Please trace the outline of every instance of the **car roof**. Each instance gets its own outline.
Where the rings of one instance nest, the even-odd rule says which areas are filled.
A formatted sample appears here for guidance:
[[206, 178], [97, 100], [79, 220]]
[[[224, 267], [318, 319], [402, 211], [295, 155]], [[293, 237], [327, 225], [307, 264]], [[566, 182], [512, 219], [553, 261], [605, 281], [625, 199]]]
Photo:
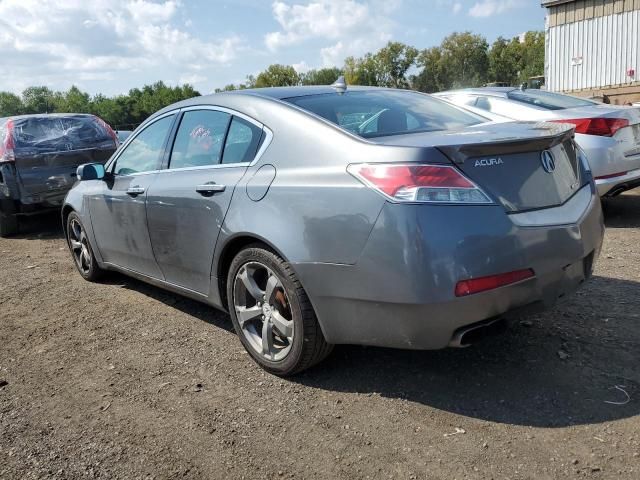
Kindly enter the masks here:
[[17, 115], [5, 117], [0, 118], [0, 120], [5, 120], [9, 119], [16, 120], [21, 120], [35, 118], [57, 118], [80, 117], [95, 117], [91, 114], [81, 113], [50, 113], [48, 114], [33, 114]]
[[[208, 97], [212, 97], [222, 95], [251, 95], [281, 100], [287, 98], [327, 94], [335, 94], [337, 90], [329, 85], [324, 86], [299, 86], [277, 87], [256, 88], [237, 90], [226, 92], [221, 92], [201, 97], [204, 101]], [[367, 86], [348, 86], [347, 91], [388, 91], [399, 90], [390, 88]]]
[[518, 88], [512, 87], [480, 87], [476, 88], [472, 88], [451, 90], [440, 92], [434, 95], [458, 94], [462, 93], [475, 94], [481, 94], [497, 96], [505, 96], [509, 93], [518, 90]]

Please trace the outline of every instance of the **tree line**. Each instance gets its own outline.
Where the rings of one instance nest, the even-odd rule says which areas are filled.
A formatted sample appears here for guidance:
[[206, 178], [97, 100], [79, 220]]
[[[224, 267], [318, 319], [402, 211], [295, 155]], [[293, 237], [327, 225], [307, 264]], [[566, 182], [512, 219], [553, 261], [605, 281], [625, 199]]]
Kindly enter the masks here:
[[[544, 32], [531, 30], [522, 36], [509, 39], [500, 37], [490, 45], [484, 37], [470, 32], [454, 33], [445, 38], [440, 45], [422, 50], [399, 42], [391, 42], [376, 52], [357, 57], [347, 57], [342, 68], [332, 67], [299, 72], [291, 65], [272, 64], [257, 75], [248, 75], [244, 83], [227, 85], [214, 91], [218, 92], [249, 88], [307, 85], [329, 85], [343, 74], [348, 84], [412, 89], [429, 93], [455, 88], [474, 87], [493, 82], [515, 85], [527, 82], [530, 78], [544, 74]], [[133, 129], [151, 114], [168, 105], [201, 94], [188, 84], [172, 87], [160, 82], [132, 89], [127, 94], [110, 97], [99, 94], [92, 96], [74, 86], [65, 92], [53, 91], [44, 85], [26, 88], [20, 96], [10, 92], [0, 91], [0, 117], [36, 113], [68, 112], [96, 114], [117, 129]]]

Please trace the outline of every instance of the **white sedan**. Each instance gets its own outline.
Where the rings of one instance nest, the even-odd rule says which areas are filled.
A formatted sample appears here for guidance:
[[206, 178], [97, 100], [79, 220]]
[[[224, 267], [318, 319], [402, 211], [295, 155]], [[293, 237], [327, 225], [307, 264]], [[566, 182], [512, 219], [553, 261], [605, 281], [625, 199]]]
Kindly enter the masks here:
[[481, 88], [448, 91], [434, 94], [459, 106], [482, 110], [498, 116], [520, 121], [549, 121], [574, 124], [576, 133], [576, 141], [585, 152], [593, 172], [600, 196], [615, 196], [627, 190], [640, 186], [640, 108], [609, 105], [567, 95], [532, 89], [521, 89], [510, 87], [485, 87]]

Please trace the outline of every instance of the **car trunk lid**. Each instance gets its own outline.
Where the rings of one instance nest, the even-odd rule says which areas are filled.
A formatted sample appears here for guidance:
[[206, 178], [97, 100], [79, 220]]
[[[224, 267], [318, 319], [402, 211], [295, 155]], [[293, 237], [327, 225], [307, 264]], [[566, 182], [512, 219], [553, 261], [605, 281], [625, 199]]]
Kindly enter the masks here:
[[516, 122], [497, 124], [485, 124], [456, 131], [422, 133], [376, 138], [376, 143], [390, 145], [420, 147], [434, 146], [447, 156], [465, 175], [501, 203], [508, 212], [517, 212], [558, 206], [567, 201], [587, 180], [582, 178], [577, 152], [573, 140], [573, 130], [565, 125], [548, 123]]

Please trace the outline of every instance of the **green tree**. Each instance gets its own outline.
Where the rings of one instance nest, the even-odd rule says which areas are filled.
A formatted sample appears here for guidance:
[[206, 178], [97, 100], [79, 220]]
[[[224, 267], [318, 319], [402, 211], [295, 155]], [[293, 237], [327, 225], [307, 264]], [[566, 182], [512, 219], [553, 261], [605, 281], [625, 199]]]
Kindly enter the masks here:
[[21, 114], [23, 111], [23, 106], [22, 101], [20, 97], [10, 92], [0, 92], [0, 117], [12, 116]]
[[454, 33], [445, 38], [441, 43], [442, 57], [441, 62], [446, 76], [451, 83], [445, 88], [455, 88], [479, 86], [485, 83], [487, 78], [489, 64], [488, 55], [488, 44], [485, 38], [467, 31], [468, 32]]
[[442, 58], [442, 51], [440, 47], [436, 46], [422, 51], [418, 56], [416, 63], [420, 70], [418, 74], [411, 77], [411, 87], [416, 90], [429, 93], [437, 92], [448, 88], [451, 82], [447, 77], [443, 67]]
[[333, 66], [332, 68], [313, 69], [299, 75], [301, 85], [330, 85], [334, 83], [339, 76], [343, 74], [342, 70]]
[[510, 41], [500, 36], [493, 44], [488, 54], [489, 60], [489, 80], [496, 82], [506, 82], [512, 84], [517, 83], [519, 74], [522, 67], [523, 59], [523, 49], [517, 37]]
[[530, 77], [544, 75], [545, 57], [545, 36], [543, 31], [530, 31], [525, 34], [524, 42], [522, 44], [522, 61], [519, 82], [527, 82]]
[[32, 87], [29, 87], [22, 92], [22, 99], [24, 107], [24, 113], [29, 113], [33, 114], [40, 113], [45, 113], [54, 111], [54, 93], [47, 86], [36, 86]]
[[419, 53], [417, 49], [399, 42], [389, 42], [386, 46], [379, 50], [373, 57], [376, 74], [376, 84], [380, 86], [398, 88], [409, 88], [409, 82], [407, 75], [408, 70], [414, 65]]
[[264, 71], [257, 76], [255, 80], [255, 88], [284, 86], [294, 86], [299, 84], [300, 78], [298, 74], [292, 66], [277, 64], [272, 64]]
[[90, 97], [88, 93], [83, 92], [75, 86], [72, 86], [68, 91], [60, 96], [60, 103], [56, 107], [56, 111], [71, 113], [88, 113], [90, 110]]

